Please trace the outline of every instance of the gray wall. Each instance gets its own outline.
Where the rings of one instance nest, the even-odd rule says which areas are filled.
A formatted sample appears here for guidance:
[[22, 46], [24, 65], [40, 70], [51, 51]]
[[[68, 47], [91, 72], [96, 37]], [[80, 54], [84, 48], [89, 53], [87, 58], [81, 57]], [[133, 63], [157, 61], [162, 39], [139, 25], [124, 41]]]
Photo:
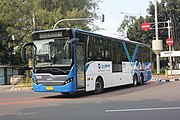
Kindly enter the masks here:
[[6, 85], [10, 84], [10, 78], [14, 75], [18, 75], [18, 69], [12, 66], [0, 66], [0, 85]]

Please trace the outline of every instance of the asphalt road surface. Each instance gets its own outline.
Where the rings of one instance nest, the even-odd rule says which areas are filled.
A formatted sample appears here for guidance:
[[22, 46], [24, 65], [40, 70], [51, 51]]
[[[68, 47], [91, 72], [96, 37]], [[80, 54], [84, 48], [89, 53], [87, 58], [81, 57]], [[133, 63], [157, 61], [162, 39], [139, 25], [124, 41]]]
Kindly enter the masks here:
[[62, 95], [58, 93], [35, 93], [32, 91], [10, 91], [0, 92], [0, 120], [96, 120], [94, 119], [103, 120], [180, 120], [180, 82], [159, 83], [152, 81], [142, 86], [134, 87], [126, 86], [109, 89], [106, 89], [104, 93], [96, 95], [91, 94], [93, 93], [70, 95]]

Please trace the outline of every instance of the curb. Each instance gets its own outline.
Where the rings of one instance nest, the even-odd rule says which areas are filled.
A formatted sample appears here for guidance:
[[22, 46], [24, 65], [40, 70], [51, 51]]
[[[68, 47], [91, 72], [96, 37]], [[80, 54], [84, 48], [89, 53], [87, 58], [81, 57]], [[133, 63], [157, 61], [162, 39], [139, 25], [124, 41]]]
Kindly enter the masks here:
[[0, 86], [0, 92], [3, 91], [16, 91], [20, 90], [18, 91], [23, 90], [32, 90], [32, 87], [26, 86], [20, 86], [12, 85], [8, 85], [6, 86], [5, 84], [4, 86]]
[[19, 86], [15, 86], [10, 89], [12, 90], [32, 90], [32, 87], [25, 87]]
[[0, 87], [0, 91], [7, 91], [11, 90], [13, 86], [11, 85], [6, 85], [8, 86], [4, 85], [6, 86], [3, 85], [1, 86]]
[[170, 79], [163, 79], [155, 78], [151, 78], [154, 80], [158, 82], [173, 82], [180, 81], [180, 78]]

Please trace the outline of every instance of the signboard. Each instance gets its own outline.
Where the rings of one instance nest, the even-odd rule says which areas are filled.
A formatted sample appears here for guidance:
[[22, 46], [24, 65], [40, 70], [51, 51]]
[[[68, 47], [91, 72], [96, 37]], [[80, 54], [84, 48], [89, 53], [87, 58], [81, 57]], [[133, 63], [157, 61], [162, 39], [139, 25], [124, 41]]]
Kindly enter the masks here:
[[160, 57], [170, 57], [170, 52], [171, 54], [171, 56], [174, 57], [180, 57], [180, 51], [163, 51], [160, 53]]
[[168, 38], [166, 41], [166, 44], [170, 46], [172, 46], [174, 42], [172, 38]]
[[143, 22], [141, 25], [141, 29], [145, 31], [148, 31], [150, 28], [150, 24], [147, 22]]
[[70, 30], [65, 30], [67, 29], [63, 30], [65, 29], [60, 30], [62, 29], [54, 31], [52, 30], [47, 30], [37, 31], [33, 32], [32, 36], [33, 40], [33, 41], [37, 40], [52, 39], [66, 37], [70, 37], [71, 35], [70, 31], [71, 32]]

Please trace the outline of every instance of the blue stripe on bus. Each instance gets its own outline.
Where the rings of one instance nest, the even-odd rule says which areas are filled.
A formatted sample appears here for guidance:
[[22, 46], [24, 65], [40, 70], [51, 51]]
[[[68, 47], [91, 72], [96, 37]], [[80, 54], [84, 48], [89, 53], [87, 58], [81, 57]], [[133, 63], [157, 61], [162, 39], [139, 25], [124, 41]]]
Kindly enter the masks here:
[[76, 65], [73, 65], [66, 79], [68, 79], [74, 77], [76, 72], [75, 70], [76, 70], [74, 66]]
[[129, 55], [128, 49], [125, 42], [122, 42], [123, 47], [124, 49], [129, 62], [130, 62], [130, 65], [133, 66], [135, 61], [136, 56], [138, 51], [138, 46], [137, 44], [133, 53], [132, 60], [130, 55], [130, 53]]
[[133, 62], [135, 62], [136, 55], [138, 51], [138, 46], [137, 44], [133, 54], [132, 59]]
[[85, 73], [89, 67], [90, 64], [87, 64], [85, 67]]
[[122, 42], [123, 47], [125, 51], [127, 58], [128, 56], [128, 61], [131, 62], [130, 54], [129, 53], [126, 45], [125, 42]]
[[31, 71], [32, 75], [32, 79], [34, 83], [36, 81], [36, 77], [33, 70]]
[[[72, 72], [73, 78], [74, 79], [72, 83], [71, 83], [73, 88], [71, 89], [76, 92], [77, 90], [77, 76], [76, 72], [77, 68], [76, 53], [76, 42], [73, 42], [73, 47], [74, 45], [73, 49], [74, 47], [74, 63]], [[72, 30], [73, 38], [76, 38], [75, 30], [76, 31], [75, 29], [70, 29]], [[64, 85], [64, 87], [65, 87], [65, 86]]]

